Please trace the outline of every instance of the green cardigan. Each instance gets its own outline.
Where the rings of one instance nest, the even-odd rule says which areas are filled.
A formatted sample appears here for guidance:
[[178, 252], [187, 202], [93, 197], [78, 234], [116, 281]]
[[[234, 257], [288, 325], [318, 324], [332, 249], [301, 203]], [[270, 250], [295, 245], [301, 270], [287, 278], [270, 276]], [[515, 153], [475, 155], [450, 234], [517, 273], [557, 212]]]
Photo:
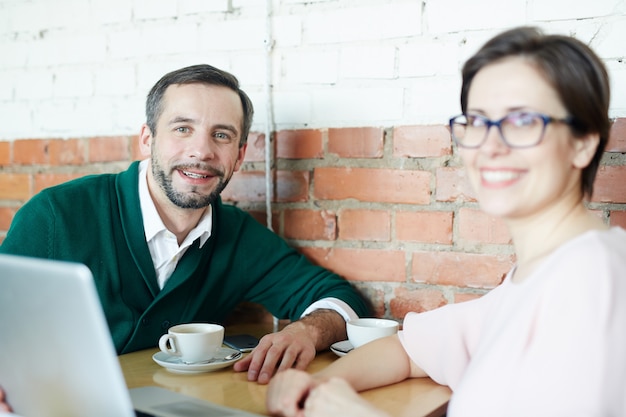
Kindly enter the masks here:
[[116, 174], [106, 174], [83, 177], [45, 190], [35, 196], [19, 210], [0, 249], [4, 253], [79, 262], [87, 265], [93, 273], [96, 286], [118, 354], [156, 346], [159, 338], [173, 324], [196, 321], [222, 322], [238, 303], [245, 300], [262, 304], [276, 317], [296, 320], [311, 303], [326, 297], [335, 297], [348, 303], [360, 316], [369, 314], [365, 303], [348, 282], [336, 275], [311, 263], [277, 236], [240, 209], [216, 201], [213, 205], [213, 222], [212, 235], [201, 249], [196, 241], [186, 252], [163, 289], [159, 289], [154, 268], [145, 238], [138, 192], [138, 162], [133, 162], [127, 171]]

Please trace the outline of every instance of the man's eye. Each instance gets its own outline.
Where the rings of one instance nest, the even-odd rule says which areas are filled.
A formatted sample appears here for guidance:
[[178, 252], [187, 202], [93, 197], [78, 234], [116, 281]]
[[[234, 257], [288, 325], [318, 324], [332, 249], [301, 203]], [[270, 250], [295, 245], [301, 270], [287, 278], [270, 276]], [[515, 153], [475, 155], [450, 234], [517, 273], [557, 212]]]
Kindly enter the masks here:
[[175, 130], [180, 133], [187, 133], [189, 132], [189, 128], [187, 127], [177, 127]]
[[223, 132], [215, 132], [214, 137], [220, 140], [225, 141], [229, 141], [231, 140], [231, 136]]

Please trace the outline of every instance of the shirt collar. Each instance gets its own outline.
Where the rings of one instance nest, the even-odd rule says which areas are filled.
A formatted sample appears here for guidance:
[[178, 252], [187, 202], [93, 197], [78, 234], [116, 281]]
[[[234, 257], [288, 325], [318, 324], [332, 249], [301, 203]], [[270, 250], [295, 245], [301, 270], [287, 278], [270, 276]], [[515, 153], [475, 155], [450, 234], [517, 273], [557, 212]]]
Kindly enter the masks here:
[[[148, 159], [141, 161], [139, 168], [139, 196], [145, 234], [146, 242], [150, 242], [153, 239], [160, 233], [168, 231], [159, 215], [155, 205], [149, 193], [147, 182], [147, 171], [149, 163]], [[188, 238], [192, 237], [194, 240], [200, 237], [200, 248], [204, 245], [210, 236], [212, 229], [212, 205], [209, 206], [195, 227], [189, 233]]]

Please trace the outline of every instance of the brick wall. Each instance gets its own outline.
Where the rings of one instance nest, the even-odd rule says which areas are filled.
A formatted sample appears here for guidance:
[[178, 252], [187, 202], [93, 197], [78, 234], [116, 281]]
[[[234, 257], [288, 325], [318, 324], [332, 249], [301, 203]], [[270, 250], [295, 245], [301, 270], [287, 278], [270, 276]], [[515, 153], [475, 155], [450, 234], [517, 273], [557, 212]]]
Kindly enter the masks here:
[[607, 65], [613, 89], [610, 113], [616, 120], [591, 207], [609, 223], [626, 226], [626, 93], [626, 59], [623, 40], [626, 36], [626, 2], [615, 0], [574, 1], [568, 0], [274, 0], [270, 2], [255, 0], [89, 0], [0, 0], [0, 61], [0, 242], [19, 206], [40, 189], [84, 174], [119, 171], [139, 157], [135, 135], [144, 118], [142, 114], [146, 92], [165, 73], [189, 64], [208, 63], [236, 74], [255, 104], [255, 118], [246, 163], [225, 192], [226, 197], [265, 222], [264, 136], [257, 132], [275, 131], [275, 192], [273, 196], [273, 228], [312, 259], [346, 276], [374, 302], [377, 315], [401, 318], [407, 309], [418, 311], [479, 296], [497, 284], [512, 262], [508, 233], [500, 222], [486, 217], [478, 210], [443, 123], [459, 110], [460, 66], [485, 40], [504, 29], [520, 25], [537, 25], [552, 33], [569, 33], [590, 44]]
[[[272, 199], [273, 229], [314, 261], [346, 277], [372, 302], [376, 315], [401, 319], [407, 311], [421, 311], [477, 297], [497, 285], [514, 262], [509, 236], [502, 222], [487, 216], [478, 209], [445, 127], [435, 124], [378, 128], [336, 128], [280, 131], [275, 133], [275, 194]], [[86, 174], [123, 170], [131, 160], [141, 159], [135, 135], [70, 139], [43, 139], [0, 142], [0, 240], [5, 235], [14, 214], [21, 204], [43, 188]], [[595, 195], [589, 206], [610, 225], [626, 226], [626, 117], [614, 121], [608, 149], [597, 179]], [[224, 192], [224, 199], [250, 212], [261, 222], [265, 222], [264, 134], [252, 132], [245, 164]]]

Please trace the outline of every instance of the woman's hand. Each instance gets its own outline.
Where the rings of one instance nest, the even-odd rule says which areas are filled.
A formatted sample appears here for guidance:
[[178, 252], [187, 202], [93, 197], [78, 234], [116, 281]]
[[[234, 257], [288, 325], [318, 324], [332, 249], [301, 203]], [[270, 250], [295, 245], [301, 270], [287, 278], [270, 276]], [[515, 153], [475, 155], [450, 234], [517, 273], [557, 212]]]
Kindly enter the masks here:
[[304, 417], [322, 417], [331, 416], [354, 417], [388, 417], [387, 414], [377, 409], [371, 404], [362, 398], [345, 380], [338, 378], [331, 378], [328, 381], [321, 383], [311, 390], [304, 404]]

